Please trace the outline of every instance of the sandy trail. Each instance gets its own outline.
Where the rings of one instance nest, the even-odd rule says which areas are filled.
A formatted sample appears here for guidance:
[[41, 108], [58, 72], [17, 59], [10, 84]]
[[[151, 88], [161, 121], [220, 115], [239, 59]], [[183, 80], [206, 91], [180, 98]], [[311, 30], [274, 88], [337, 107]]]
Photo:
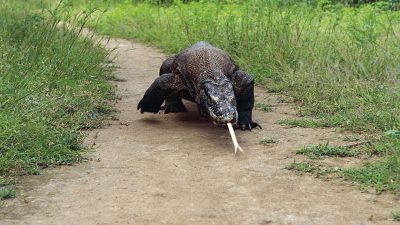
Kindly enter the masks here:
[[[114, 39], [107, 44], [108, 48], [117, 48], [114, 52], [117, 56], [115, 62], [119, 67], [116, 71], [117, 76], [127, 80], [116, 84], [122, 99], [116, 104], [118, 120], [110, 120], [110, 125], [90, 132], [87, 143], [95, 146], [95, 152], [90, 155], [90, 160], [79, 165], [46, 170], [43, 175], [25, 177], [19, 185], [17, 198], [6, 201], [0, 211], [0, 224], [208, 224], [359, 224], [398, 224], [390, 219], [390, 213], [400, 201], [393, 196], [362, 193], [356, 187], [336, 181], [324, 181], [307, 175], [300, 176], [283, 168], [297, 157], [292, 150], [309, 144], [326, 143], [340, 143], [340, 134], [328, 129], [289, 128], [276, 124], [277, 119], [291, 116], [291, 106], [278, 101], [276, 97], [267, 95], [265, 89], [256, 88], [256, 100], [273, 103], [275, 111], [267, 113], [256, 110], [253, 118], [264, 127], [250, 132], [236, 131], [239, 143], [247, 154], [235, 156], [228, 130], [211, 124], [200, 117], [193, 103], [186, 103], [190, 112], [175, 114], [140, 114], [136, 109], [137, 102], [157, 75], [159, 67], [166, 56], [154, 48], [124, 40]], [[272, 137], [280, 142], [267, 146], [258, 144], [263, 137]], [[332, 159], [347, 164], [350, 159]]]

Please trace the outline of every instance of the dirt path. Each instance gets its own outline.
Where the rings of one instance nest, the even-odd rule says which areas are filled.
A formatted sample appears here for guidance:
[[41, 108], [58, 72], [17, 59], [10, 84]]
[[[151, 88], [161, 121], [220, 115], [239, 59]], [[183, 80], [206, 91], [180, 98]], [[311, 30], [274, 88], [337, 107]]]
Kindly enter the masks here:
[[[299, 176], [283, 168], [294, 160], [293, 150], [311, 143], [337, 143], [341, 136], [329, 129], [286, 128], [275, 123], [277, 119], [288, 116], [286, 112], [290, 112], [290, 106], [278, 102], [275, 97], [267, 96], [264, 89], [257, 88], [256, 92], [258, 101], [266, 99], [274, 104], [274, 112], [255, 111], [254, 119], [265, 128], [251, 132], [237, 131], [238, 140], [247, 155], [233, 155], [233, 147], [227, 130], [213, 125], [200, 118], [193, 104], [187, 103], [190, 112], [183, 114], [140, 114], [136, 109], [136, 104], [155, 77], [165, 55], [153, 48], [123, 40], [111, 40], [107, 48], [116, 48], [117, 75], [127, 81], [117, 83], [122, 99], [115, 105], [120, 112], [116, 114], [119, 120], [110, 121], [110, 125], [91, 132], [87, 140], [88, 144], [94, 144], [96, 151], [90, 156], [91, 160], [76, 166], [46, 170], [43, 175], [28, 177], [20, 184], [18, 198], [7, 201], [0, 211], [0, 224], [210, 224], [372, 224], [395, 224], [390, 218], [390, 213], [398, 202], [395, 197], [362, 193], [355, 187], [335, 181], [324, 181], [308, 176]], [[257, 144], [264, 137], [272, 137], [280, 141], [267, 147]]]

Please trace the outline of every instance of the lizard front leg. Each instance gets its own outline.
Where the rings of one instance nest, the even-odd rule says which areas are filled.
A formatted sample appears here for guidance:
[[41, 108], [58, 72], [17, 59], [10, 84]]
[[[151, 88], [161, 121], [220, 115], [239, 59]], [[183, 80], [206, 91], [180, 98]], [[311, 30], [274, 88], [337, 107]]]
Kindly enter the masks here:
[[[164, 114], [182, 112], [187, 112], [187, 110], [185, 106], [182, 102], [182, 100], [181, 93], [175, 92], [173, 96], [172, 94], [167, 97], [165, 101], [165, 105], [159, 109], [164, 110]], [[160, 76], [164, 76], [166, 74], [173, 73], [173, 65], [174, 61], [178, 55], [177, 54], [169, 57], [162, 63], [159, 74]], [[180, 84], [178, 85], [182, 85], [184, 84]]]
[[260, 125], [252, 120], [252, 112], [254, 105], [254, 79], [248, 73], [238, 70], [232, 74], [232, 81], [235, 94], [236, 98], [238, 115], [237, 127], [243, 130], [250, 130], [257, 127], [262, 128]]
[[175, 96], [182, 91], [183, 85], [180, 77], [172, 73], [167, 73], [169, 74], [164, 74], [157, 78], [147, 90], [142, 98], [138, 104], [137, 109], [141, 111], [141, 113], [148, 112], [156, 113], [159, 112], [161, 105], [167, 98], [171, 96]]

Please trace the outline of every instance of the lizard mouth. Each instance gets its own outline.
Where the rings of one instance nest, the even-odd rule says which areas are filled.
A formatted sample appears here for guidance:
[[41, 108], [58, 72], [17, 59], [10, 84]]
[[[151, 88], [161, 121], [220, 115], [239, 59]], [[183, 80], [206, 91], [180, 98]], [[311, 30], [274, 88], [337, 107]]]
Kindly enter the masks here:
[[221, 125], [229, 123], [235, 124], [236, 123], [236, 119], [234, 118], [226, 119], [228, 118], [211, 118], [212, 123], [216, 125]]
[[223, 125], [224, 124], [230, 123], [235, 124], [237, 120], [237, 115], [236, 109], [234, 112], [218, 113], [218, 114], [211, 111], [208, 112], [208, 118], [215, 124]]

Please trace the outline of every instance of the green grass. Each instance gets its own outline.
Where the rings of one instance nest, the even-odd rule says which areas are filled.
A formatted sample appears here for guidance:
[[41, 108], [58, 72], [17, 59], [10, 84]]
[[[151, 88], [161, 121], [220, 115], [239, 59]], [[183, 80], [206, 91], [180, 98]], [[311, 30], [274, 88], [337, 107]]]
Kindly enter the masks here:
[[100, 16], [97, 25], [97, 30], [102, 33], [152, 43], [170, 53], [174, 53], [199, 40], [205, 40], [227, 50], [242, 68], [251, 72], [257, 81], [265, 86], [271, 91], [276, 91], [290, 95], [302, 104], [301, 115], [318, 117], [325, 126], [340, 126], [346, 129], [356, 131], [373, 131], [386, 130], [398, 126], [400, 119], [400, 109], [397, 103], [400, 99], [397, 71], [400, 63], [399, 32], [400, 17], [398, 12], [384, 11], [377, 7], [365, 6], [358, 8], [349, 8], [336, 6], [329, 10], [301, 3], [284, 4], [280, 1], [262, 1], [253, 0], [239, 3], [216, 3], [211, 1], [193, 2], [189, 4], [175, 3], [168, 7], [161, 7], [152, 4], [110, 3], [87, 3], [93, 7], [107, 8], [107, 12]]
[[7, 180], [0, 176], [0, 200], [7, 199], [7, 198], [11, 198], [15, 197], [15, 188], [12, 183], [11, 181]]
[[308, 162], [294, 162], [285, 167], [286, 169], [291, 170], [297, 171], [303, 173], [312, 173], [320, 170], [319, 167], [312, 163]]
[[[369, 187], [373, 187], [377, 192], [388, 191], [396, 194], [400, 194], [400, 137], [399, 139], [396, 132], [385, 136], [380, 140], [373, 142], [367, 146], [362, 146], [357, 152], [370, 152], [372, 148], [375, 151], [371, 153], [382, 157], [378, 160], [365, 162], [363, 167], [359, 168], [342, 168], [334, 171], [337, 176], [360, 185], [363, 190], [367, 190]], [[324, 157], [338, 156], [341, 157], [351, 157], [356, 155], [356, 152], [347, 148], [339, 146], [339, 147], [324, 145], [318, 145], [316, 146], [310, 146], [299, 150], [295, 153], [305, 155], [312, 159], [320, 159]], [[316, 173], [321, 174], [321, 171], [331, 170], [333, 168], [323, 168], [323, 166], [317, 166], [313, 163], [309, 162], [301, 162], [299, 163], [293, 163], [287, 167], [287, 169], [314, 174]]]
[[288, 118], [284, 119], [279, 119], [277, 122], [278, 124], [296, 127], [311, 128], [325, 127], [329, 127], [340, 126], [340, 124], [336, 123], [338, 121], [331, 121], [327, 119], [326, 120], [318, 119], [314, 119], [296, 118]]
[[341, 140], [346, 141], [359, 141], [361, 140], [360, 136], [353, 134], [352, 135], [348, 135], [342, 138], [344, 139]]
[[383, 158], [377, 161], [365, 163], [364, 167], [360, 168], [352, 168], [344, 169], [343, 172], [342, 177], [360, 184], [361, 185], [372, 186], [378, 191], [391, 191], [395, 193], [400, 194], [400, 138], [393, 136], [385, 136], [379, 141], [373, 144], [372, 148], [375, 150], [375, 154], [381, 155]]
[[262, 139], [259, 143], [260, 144], [265, 145], [274, 144], [272, 143], [277, 143], [278, 141], [273, 138], [269, 137], [266, 137]]
[[7, 187], [0, 187], [0, 200], [2, 200], [15, 197], [16, 191], [15, 192], [15, 187], [9, 186], [5, 186]]
[[256, 103], [254, 106], [255, 108], [265, 112], [272, 112], [273, 110], [273, 109], [271, 104], [263, 103]]
[[374, 187], [377, 192], [388, 191], [392, 191], [399, 194], [400, 188], [400, 182], [398, 182], [398, 175], [394, 173], [392, 168], [385, 162], [375, 162], [373, 163], [367, 163], [363, 168], [355, 169], [346, 169], [342, 171], [342, 176], [344, 179], [352, 181], [358, 183], [365, 189], [369, 186]]
[[304, 161], [302, 162], [294, 162], [285, 167], [285, 169], [294, 171], [298, 172], [302, 174], [304, 173], [308, 173], [313, 175], [316, 177], [327, 178], [330, 176], [337, 176], [337, 174], [340, 170], [341, 169], [333, 168], [329, 168], [322, 166], [310, 161]]
[[350, 157], [355, 156], [355, 152], [351, 150], [348, 148], [341, 146], [331, 146], [327, 144], [321, 144], [319, 145], [308, 146], [296, 151], [296, 154], [301, 154], [307, 156], [311, 158], [319, 158], [335, 156], [338, 157]]
[[[267, 88], [271, 92], [279, 92], [294, 99], [300, 106], [299, 114], [304, 118], [282, 120], [278, 122], [293, 126], [310, 127], [337, 127], [352, 132], [382, 134], [387, 131], [400, 129], [400, 90], [399, 79], [400, 51], [400, 12], [387, 10], [383, 3], [372, 5], [364, 5], [354, 8], [332, 4], [328, 1], [315, 2], [311, 1], [285, 1], [281, 0], [263, 1], [258, 0], [240, 1], [201, 1], [184, 4], [180, 1], [163, 5], [144, 3], [134, 4], [130, 1], [96, 1], [74, 0], [69, 3], [75, 9], [89, 9], [98, 8], [107, 12], [97, 14], [95, 24], [99, 33], [151, 43], [159, 47], [168, 53], [175, 53], [200, 40], [204, 40], [228, 51], [242, 69], [252, 73], [257, 83]], [[368, 147], [381, 157], [380, 161], [348, 173], [347, 178], [379, 188], [383, 185], [389, 188], [391, 180], [398, 182], [400, 178], [390, 169], [399, 164], [400, 157], [396, 146], [397, 140], [393, 138], [389, 139], [385, 137]], [[389, 179], [372, 182], [360, 177], [377, 173], [386, 174]], [[387, 182], [380, 186], [379, 182]]]
[[[385, 11], [378, 7], [364, 6], [357, 8], [349, 8], [335, 5], [328, 7], [315, 7], [301, 2], [267, 1], [253, 0], [239, 3], [219, 3], [211, 1], [194, 2], [187, 4], [176, 2], [167, 7], [150, 4], [133, 4], [121, 1], [107, 2], [94, 2], [86, 3], [88, 7], [106, 8], [107, 12], [99, 16], [97, 23], [97, 30], [102, 33], [151, 43], [172, 54], [199, 40], [205, 40], [227, 50], [241, 67], [253, 74], [257, 82], [267, 87], [271, 91], [285, 93], [301, 103], [300, 116], [311, 116], [317, 119], [289, 119], [278, 121], [283, 124], [305, 127], [337, 127], [358, 132], [383, 132], [400, 126], [400, 90], [398, 72], [400, 61], [400, 41], [399, 37], [400, 23], [400, 16], [398, 12]], [[260, 104], [255, 107], [267, 111], [271, 108]], [[84, 1], [75, 1], [76, 6], [86, 5]], [[389, 152], [381, 157], [398, 157]]]
[[398, 212], [392, 212], [393, 219], [396, 221], [400, 221], [400, 211], [396, 211]]
[[302, 174], [306, 173], [314, 175], [316, 177], [327, 178], [329, 177], [340, 178], [353, 183], [359, 184], [360, 190], [366, 191], [372, 186], [378, 194], [384, 191], [389, 191], [395, 194], [400, 194], [400, 183], [392, 176], [399, 176], [393, 173], [397, 173], [392, 171], [392, 174], [388, 174], [389, 169], [390, 170], [394, 168], [388, 168], [388, 164], [384, 162], [378, 162], [368, 163], [363, 167], [358, 169], [350, 168], [345, 168], [329, 167], [322, 165], [317, 164], [317, 162], [309, 161], [304, 161], [300, 162], [294, 162], [285, 167], [285, 169], [295, 171]]
[[[80, 27], [71, 28], [76, 32], [56, 27], [60, 20], [61, 5], [56, 9], [47, 11], [37, 10], [42, 6], [44, 1], [12, 1], [4, 0], [0, 6], [0, 159], [0, 176], [7, 176], [39, 173], [42, 168], [52, 165], [71, 164], [81, 161], [82, 140], [84, 136], [83, 130], [99, 126], [104, 115], [113, 110], [108, 101], [114, 98], [114, 89], [107, 81], [110, 70], [103, 65], [107, 62], [108, 52], [101, 47], [91, 37], [79, 38]], [[84, 25], [86, 14], [80, 14], [69, 18], [65, 17], [66, 21]], [[2, 196], [13, 196], [13, 188], [1, 188]]]

